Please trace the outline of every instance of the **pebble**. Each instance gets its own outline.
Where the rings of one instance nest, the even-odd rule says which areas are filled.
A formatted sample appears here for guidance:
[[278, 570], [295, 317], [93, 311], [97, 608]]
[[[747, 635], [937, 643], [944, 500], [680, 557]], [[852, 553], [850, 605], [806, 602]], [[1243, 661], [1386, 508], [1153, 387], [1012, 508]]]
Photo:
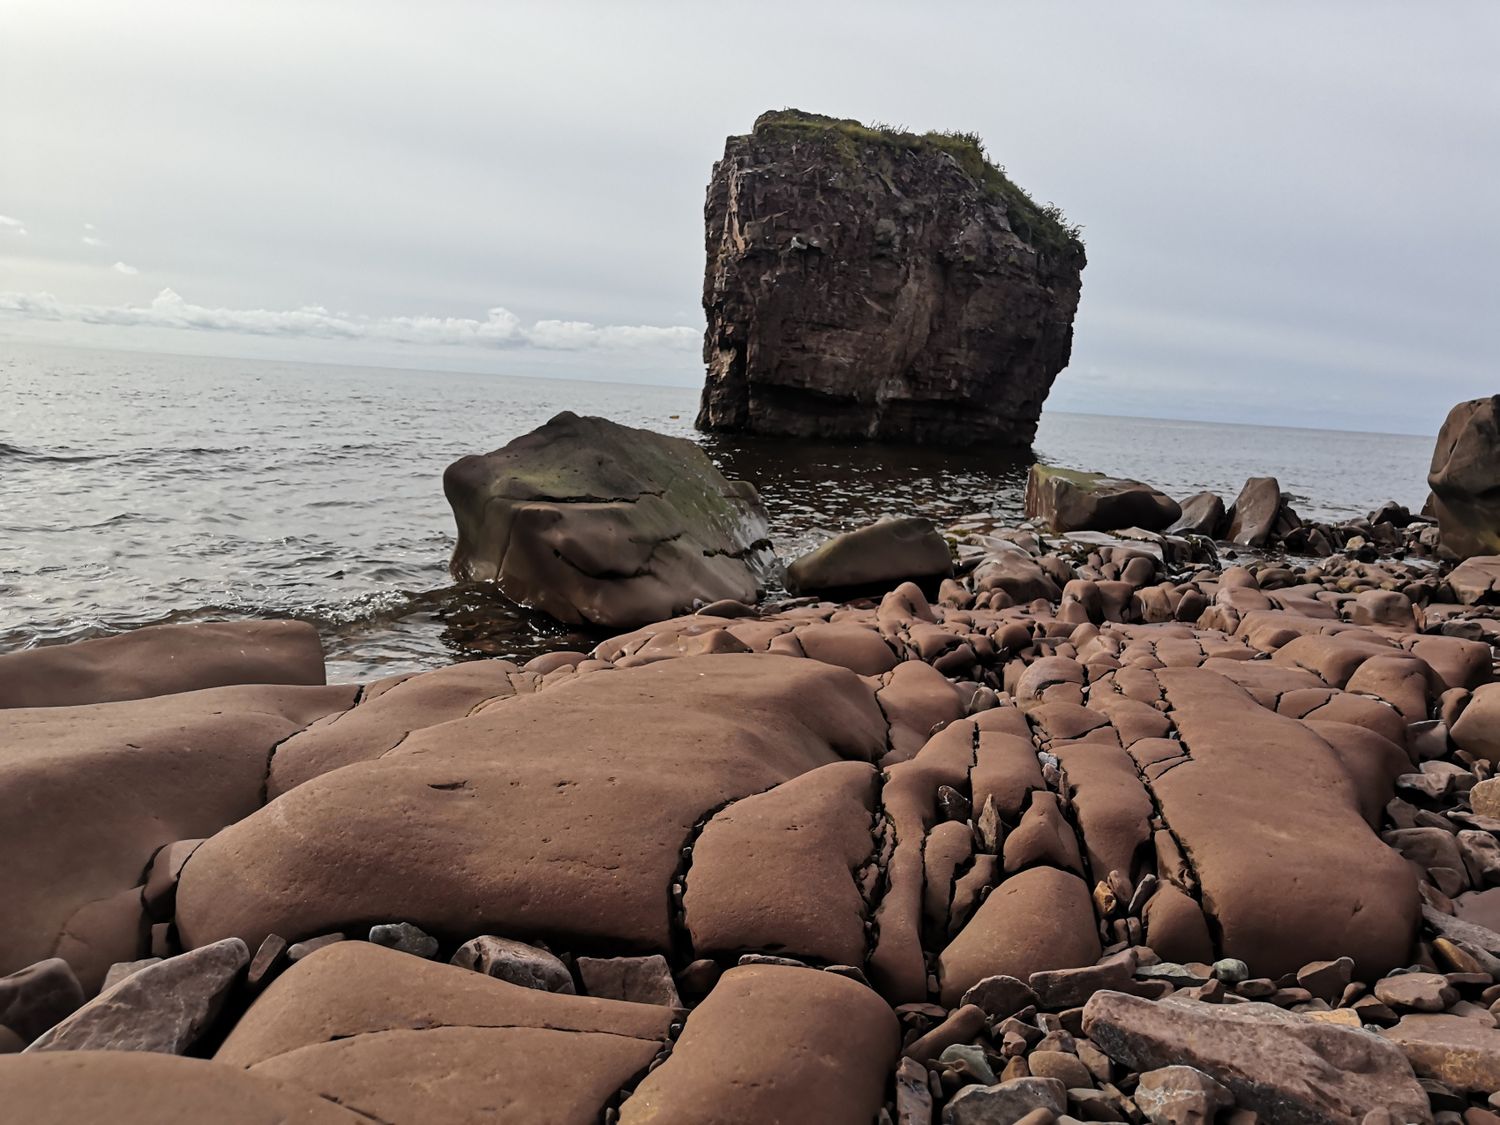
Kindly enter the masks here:
[[377, 924], [369, 930], [369, 941], [402, 952], [429, 959], [436, 955], [440, 946], [437, 940], [418, 927], [408, 922]]

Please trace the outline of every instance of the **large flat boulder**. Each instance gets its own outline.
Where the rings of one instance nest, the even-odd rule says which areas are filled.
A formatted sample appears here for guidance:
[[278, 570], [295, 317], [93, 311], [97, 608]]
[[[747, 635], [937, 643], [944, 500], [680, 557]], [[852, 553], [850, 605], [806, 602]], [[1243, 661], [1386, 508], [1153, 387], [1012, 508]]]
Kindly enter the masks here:
[[459, 581], [495, 581], [506, 596], [566, 622], [625, 627], [645, 624], [720, 598], [754, 602], [770, 556], [766, 516], [752, 485], [725, 480], [702, 449], [686, 440], [563, 411], [541, 427], [488, 454], [463, 457], [444, 473], [444, 490], [455, 516], [458, 535], [450, 569]]
[[1461, 403], [1453, 407], [1439, 432], [1428, 476], [1433, 514], [1438, 518], [1441, 548], [1458, 558], [1500, 554], [1500, 394]]
[[85, 1051], [0, 1056], [0, 1084], [7, 1119], [32, 1125], [250, 1125], [368, 1125], [369, 1118], [300, 1088], [206, 1060], [143, 1052]]
[[177, 926], [188, 946], [237, 935], [254, 947], [272, 931], [293, 940], [380, 918], [406, 919], [437, 936], [465, 940], [477, 934], [601, 945], [616, 953], [666, 951], [672, 942], [671, 888], [696, 825], [724, 805], [841, 760], [872, 761], [885, 750], [887, 727], [870, 685], [843, 668], [811, 660], [755, 653], [680, 658], [590, 675], [486, 707], [473, 716], [417, 731], [390, 753], [312, 778], [202, 844], [183, 868], [177, 896]]
[[391, 1125], [420, 1125], [433, 1121], [508, 1120], [586, 1123], [599, 1121], [606, 1105], [666, 1047], [674, 1011], [665, 1007], [560, 994], [516, 985], [471, 970], [430, 962], [361, 942], [340, 942], [307, 956], [272, 984], [243, 1017], [216, 1054], [215, 1062], [248, 1068], [250, 1074], [311, 1092]]
[[237, 621], [149, 626], [119, 635], [0, 654], [0, 708], [61, 707], [139, 699], [239, 684], [322, 685], [325, 681], [323, 651], [315, 627], [298, 621]]
[[879, 1113], [900, 1042], [896, 1018], [884, 1001], [866, 987], [844, 977], [809, 969], [759, 965], [731, 969], [690, 1017], [668, 1060], [647, 1076], [620, 1108], [620, 1125], [728, 1125], [756, 1121], [775, 1121], [785, 1125], [867, 1125]]
[[1400, 1049], [1367, 1032], [1307, 1018], [1264, 1003], [1215, 1005], [1174, 997], [1157, 1003], [1111, 990], [1095, 993], [1084, 1007], [1083, 1026], [1088, 1037], [1118, 1063], [1142, 1072], [1170, 1065], [1192, 1065], [1231, 1090], [1240, 1108], [1254, 1110], [1263, 1120], [1311, 1125], [1357, 1125], [1370, 1111], [1388, 1110], [1398, 1122], [1426, 1123], [1433, 1120], [1427, 1098]]
[[177, 841], [206, 837], [254, 812], [261, 804], [268, 758], [276, 745], [320, 717], [348, 708], [355, 696], [355, 687], [246, 686], [217, 688], [149, 699], [66, 707], [18, 708], [0, 711], [0, 854], [14, 858], [0, 867], [0, 972], [10, 972], [53, 955], [70, 962], [87, 991], [97, 991], [110, 964], [144, 957], [145, 930], [140, 891], [144, 873], [157, 849]]
[[1025, 514], [1057, 532], [1108, 531], [1135, 527], [1150, 531], [1161, 531], [1172, 525], [1182, 514], [1178, 503], [1151, 486], [1138, 481], [1113, 478], [1099, 474], [1036, 464], [1030, 469], [1025, 496]]

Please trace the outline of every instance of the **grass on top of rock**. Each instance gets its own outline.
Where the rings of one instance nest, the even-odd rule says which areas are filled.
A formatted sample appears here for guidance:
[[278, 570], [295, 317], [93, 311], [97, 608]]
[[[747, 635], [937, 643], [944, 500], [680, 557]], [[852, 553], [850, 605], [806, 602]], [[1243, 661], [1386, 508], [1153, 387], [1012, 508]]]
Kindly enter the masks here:
[[754, 133], [778, 132], [833, 138], [850, 161], [859, 158], [858, 145], [874, 145], [899, 148], [915, 152], [939, 151], [948, 154], [975, 183], [992, 196], [1004, 200], [1013, 230], [1025, 241], [1037, 248], [1064, 254], [1083, 251], [1082, 226], [1068, 222], [1061, 209], [1053, 203], [1039, 204], [1007, 175], [1003, 167], [990, 162], [978, 133], [953, 131], [930, 131], [919, 134], [878, 122], [868, 125], [852, 119], [841, 119], [790, 108], [763, 113], [754, 123]]

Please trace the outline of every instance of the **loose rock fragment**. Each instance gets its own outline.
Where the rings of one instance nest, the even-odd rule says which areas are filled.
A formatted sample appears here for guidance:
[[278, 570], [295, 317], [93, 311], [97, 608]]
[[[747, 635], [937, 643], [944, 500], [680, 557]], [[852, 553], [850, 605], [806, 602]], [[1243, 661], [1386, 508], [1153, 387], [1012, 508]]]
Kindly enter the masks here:
[[[484, 935], [470, 940], [457, 950], [451, 960], [452, 964], [521, 986], [555, 993], [574, 994], [575, 987], [572, 975], [560, 959], [548, 952], [526, 944], [491, 935]], [[601, 971], [598, 975], [600, 986], [604, 986], [605, 973]]]

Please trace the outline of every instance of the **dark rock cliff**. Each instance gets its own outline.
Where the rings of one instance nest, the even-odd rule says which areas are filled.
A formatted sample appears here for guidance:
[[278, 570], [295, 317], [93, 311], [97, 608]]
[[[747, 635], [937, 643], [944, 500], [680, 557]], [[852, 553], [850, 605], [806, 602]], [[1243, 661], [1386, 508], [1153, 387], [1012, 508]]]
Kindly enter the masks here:
[[796, 111], [762, 114], [750, 134], [728, 138], [724, 157], [715, 165], [706, 200], [705, 353], [707, 376], [697, 423], [700, 429], [919, 443], [1029, 445], [1050, 384], [1068, 362], [1085, 258], [1082, 244], [1053, 208], [1040, 208], [986, 159], [975, 137], [898, 133]]

